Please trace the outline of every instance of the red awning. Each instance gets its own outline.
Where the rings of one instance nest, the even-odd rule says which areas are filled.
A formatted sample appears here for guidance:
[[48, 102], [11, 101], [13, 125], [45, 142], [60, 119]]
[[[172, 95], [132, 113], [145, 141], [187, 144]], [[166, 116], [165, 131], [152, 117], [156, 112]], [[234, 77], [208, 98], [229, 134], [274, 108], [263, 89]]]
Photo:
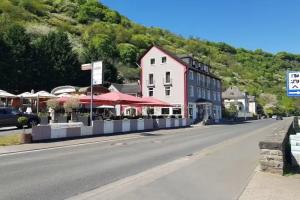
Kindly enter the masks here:
[[[145, 103], [141, 98], [118, 92], [110, 92], [108, 93], [94, 96], [93, 99], [93, 103], [101, 103], [113, 105], [122, 104], [128, 104], [130, 105], [134, 103]], [[91, 97], [89, 96], [84, 97], [86, 98], [82, 98], [79, 100], [83, 102], [87, 102], [91, 101]]]
[[161, 100], [151, 97], [142, 97], [144, 98], [140, 98], [146, 103], [138, 103], [134, 105], [139, 106], [146, 106], [161, 107], [172, 107], [174, 106], [169, 103], [164, 101], [161, 101]]

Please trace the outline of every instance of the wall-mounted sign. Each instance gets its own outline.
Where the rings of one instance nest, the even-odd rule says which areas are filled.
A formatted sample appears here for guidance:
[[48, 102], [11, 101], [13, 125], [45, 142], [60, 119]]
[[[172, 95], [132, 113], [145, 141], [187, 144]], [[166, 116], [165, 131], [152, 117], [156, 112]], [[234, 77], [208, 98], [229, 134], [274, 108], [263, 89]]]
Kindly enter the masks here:
[[102, 61], [96, 61], [98, 62], [93, 62], [93, 68], [92, 66], [93, 72], [92, 71], [93, 78], [92, 76], [93, 84], [95, 85], [102, 84], [103, 72]]
[[88, 64], [82, 64], [81, 66], [81, 70], [84, 71], [91, 70], [92, 68], [92, 64], [90, 63], [86, 63]]
[[286, 76], [287, 86], [287, 96], [296, 97], [300, 96], [300, 71], [290, 71], [288, 72], [287, 73], [287, 78]]

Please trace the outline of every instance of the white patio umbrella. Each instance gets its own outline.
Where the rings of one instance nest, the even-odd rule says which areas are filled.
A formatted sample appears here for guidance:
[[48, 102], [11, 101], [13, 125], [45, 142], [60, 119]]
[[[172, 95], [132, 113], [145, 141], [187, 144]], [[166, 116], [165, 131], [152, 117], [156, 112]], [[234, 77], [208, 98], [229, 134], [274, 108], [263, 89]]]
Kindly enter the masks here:
[[16, 95], [9, 93], [3, 90], [0, 90], [0, 98], [15, 98], [16, 96]]
[[56, 98], [56, 97], [55, 95], [45, 91], [40, 91], [38, 92], [37, 92], [34, 94], [37, 100], [37, 114], [39, 111], [39, 99], [42, 98], [48, 98], [46, 99], [52, 98]]
[[39, 110], [39, 98], [56, 98], [56, 96], [48, 92], [44, 91], [40, 91], [35, 93], [25, 92], [23, 93], [18, 95], [18, 97], [24, 98], [27, 99], [36, 99], [37, 101], [37, 114]]
[[57, 97], [72, 97], [72, 95], [68, 93], [63, 93], [56, 96]]
[[35, 94], [29, 92], [26, 92], [22, 93], [16, 96], [23, 98], [32, 99], [32, 98], [36, 98]]
[[[23, 105], [23, 99], [35, 99], [36, 97], [34, 93], [29, 92], [25, 92], [23, 93], [22, 93], [18, 95], [17, 96], [21, 98], [21, 101]], [[31, 107], [27, 107], [26, 109], [26, 113], [28, 111], [29, 112], [32, 108]]]
[[14, 98], [17, 96], [15, 95], [14, 95], [3, 90], [0, 90], [0, 98], [5, 98], [6, 100], [5, 106], [6, 105], [7, 107], [8, 102], [8, 98]]
[[55, 95], [45, 91], [41, 91], [37, 92], [34, 94], [36, 98], [56, 98], [56, 96]]

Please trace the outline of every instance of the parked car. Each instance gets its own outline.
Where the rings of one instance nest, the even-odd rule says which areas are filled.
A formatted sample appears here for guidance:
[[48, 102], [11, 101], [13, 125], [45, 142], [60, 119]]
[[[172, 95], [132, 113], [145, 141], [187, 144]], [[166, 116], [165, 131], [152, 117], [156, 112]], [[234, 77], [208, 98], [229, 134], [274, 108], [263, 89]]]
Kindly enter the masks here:
[[272, 115], [272, 119], [276, 119], [277, 117], [277, 115]]
[[278, 115], [276, 118], [276, 120], [283, 120], [283, 117]]
[[27, 126], [30, 127], [34, 126], [40, 123], [40, 120], [38, 116], [34, 114], [30, 114], [22, 113], [19, 111], [12, 108], [8, 108], [6, 107], [4, 108], [0, 108], [0, 127], [15, 126], [19, 128], [22, 128], [22, 125], [18, 123], [18, 118], [22, 116], [26, 117], [28, 118], [28, 122]]

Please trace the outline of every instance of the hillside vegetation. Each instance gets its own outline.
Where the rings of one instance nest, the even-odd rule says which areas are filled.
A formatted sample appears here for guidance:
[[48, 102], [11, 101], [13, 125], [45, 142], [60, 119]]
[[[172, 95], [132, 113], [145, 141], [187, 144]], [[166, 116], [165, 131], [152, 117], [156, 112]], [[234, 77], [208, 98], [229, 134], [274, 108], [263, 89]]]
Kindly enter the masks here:
[[147, 27], [134, 23], [127, 18], [112, 10], [95, 0], [0, 0], [0, 89], [17, 93], [33, 89], [38, 90], [42, 89], [49, 90], [56, 86], [67, 84], [74, 85], [89, 85], [89, 73], [80, 71], [80, 64], [96, 60], [105, 60], [105, 78], [106, 84], [113, 82], [136, 81], [139, 76], [139, 69], [136, 64], [137, 59], [142, 52], [154, 43], [177, 54], [191, 54], [204, 63], [211, 65], [215, 73], [223, 79], [223, 88], [236, 84], [241, 90], [246, 90], [252, 95], [259, 96], [259, 101], [267, 113], [271, 114], [275, 112], [298, 112], [299, 100], [285, 97], [285, 74], [287, 70], [300, 70], [300, 56], [284, 52], [273, 54], [265, 52], [260, 49], [253, 51], [233, 47], [227, 44], [206, 41], [196, 38], [185, 38], [162, 29], [153, 27]]

